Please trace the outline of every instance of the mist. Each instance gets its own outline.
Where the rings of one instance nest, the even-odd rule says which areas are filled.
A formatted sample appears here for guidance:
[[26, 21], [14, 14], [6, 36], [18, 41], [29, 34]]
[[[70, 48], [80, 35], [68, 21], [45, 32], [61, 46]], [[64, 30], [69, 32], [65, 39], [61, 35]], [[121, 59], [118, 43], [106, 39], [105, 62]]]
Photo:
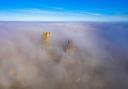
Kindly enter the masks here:
[[[0, 89], [128, 89], [128, 49], [127, 44], [128, 46], [128, 23], [111, 23], [107, 22], [105, 23], [73, 22], [15, 22], [0, 22]], [[51, 43], [49, 48], [44, 48], [44, 44], [41, 37], [43, 32], [51, 32], [52, 36], [51, 37]], [[72, 40], [74, 47], [73, 52], [65, 52], [64, 48], [66, 44], [67, 40]]]

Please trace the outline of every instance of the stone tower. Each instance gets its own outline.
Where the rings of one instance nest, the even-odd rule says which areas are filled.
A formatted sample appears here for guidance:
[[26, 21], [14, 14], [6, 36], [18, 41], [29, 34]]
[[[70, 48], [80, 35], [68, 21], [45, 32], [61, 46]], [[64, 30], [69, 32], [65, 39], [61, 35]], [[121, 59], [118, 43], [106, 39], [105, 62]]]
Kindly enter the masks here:
[[42, 35], [42, 42], [44, 47], [46, 48], [50, 46], [51, 42], [51, 32], [43, 32]]
[[75, 52], [76, 48], [74, 42], [72, 40], [68, 40], [65, 47], [64, 51], [69, 54], [73, 54]]

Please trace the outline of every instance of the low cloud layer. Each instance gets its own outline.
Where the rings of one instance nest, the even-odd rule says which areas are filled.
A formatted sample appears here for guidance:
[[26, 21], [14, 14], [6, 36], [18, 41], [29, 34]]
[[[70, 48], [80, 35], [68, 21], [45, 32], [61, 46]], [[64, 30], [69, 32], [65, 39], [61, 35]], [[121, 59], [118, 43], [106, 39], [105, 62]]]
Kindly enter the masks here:
[[[20, 22], [0, 22], [0, 89], [128, 89], [128, 68], [127, 64], [128, 62], [128, 57], [127, 55], [128, 51], [127, 42], [128, 34], [127, 30], [128, 26], [126, 23], [38, 23], [30, 22], [32, 23]], [[52, 32], [52, 39], [50, 48], [47, 49], [42, 46], [44, 46], [42, 42], [41, 35], [44, 31]], [[76, 49], [72, 54], [64, 51], [64, 46], [69, 39], [72, 40], [74, 45]]]

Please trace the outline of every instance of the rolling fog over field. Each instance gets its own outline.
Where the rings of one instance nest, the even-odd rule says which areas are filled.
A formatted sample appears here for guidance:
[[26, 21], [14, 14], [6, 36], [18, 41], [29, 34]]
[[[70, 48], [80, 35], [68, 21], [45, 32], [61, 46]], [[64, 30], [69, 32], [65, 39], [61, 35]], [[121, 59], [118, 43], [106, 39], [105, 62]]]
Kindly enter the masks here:
[[[88, 22], [47, 22], [0, 22], [0, 89], [128, 89], [128, 30], [128, 23], [114, 23], [108, 22], [104, 23]], [[44, 49], [41, 37], [42, 33], [47, 31], [52, 33], [51, 45], [49, 49]], [[65, 44], [67, 40], [72, 40], [74, 45], [76, 49], [74, 53], [71, 54], [63, 50]]]

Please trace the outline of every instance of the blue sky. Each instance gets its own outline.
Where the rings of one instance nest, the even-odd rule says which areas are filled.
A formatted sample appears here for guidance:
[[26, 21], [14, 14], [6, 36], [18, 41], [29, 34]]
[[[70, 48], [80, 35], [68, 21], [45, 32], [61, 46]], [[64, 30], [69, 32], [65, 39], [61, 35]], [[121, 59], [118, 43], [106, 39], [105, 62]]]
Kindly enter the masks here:
[[0, 3], [0, 20], [11, 21], [128, 21], [128, 1], [126, 0], [1, 0]]

